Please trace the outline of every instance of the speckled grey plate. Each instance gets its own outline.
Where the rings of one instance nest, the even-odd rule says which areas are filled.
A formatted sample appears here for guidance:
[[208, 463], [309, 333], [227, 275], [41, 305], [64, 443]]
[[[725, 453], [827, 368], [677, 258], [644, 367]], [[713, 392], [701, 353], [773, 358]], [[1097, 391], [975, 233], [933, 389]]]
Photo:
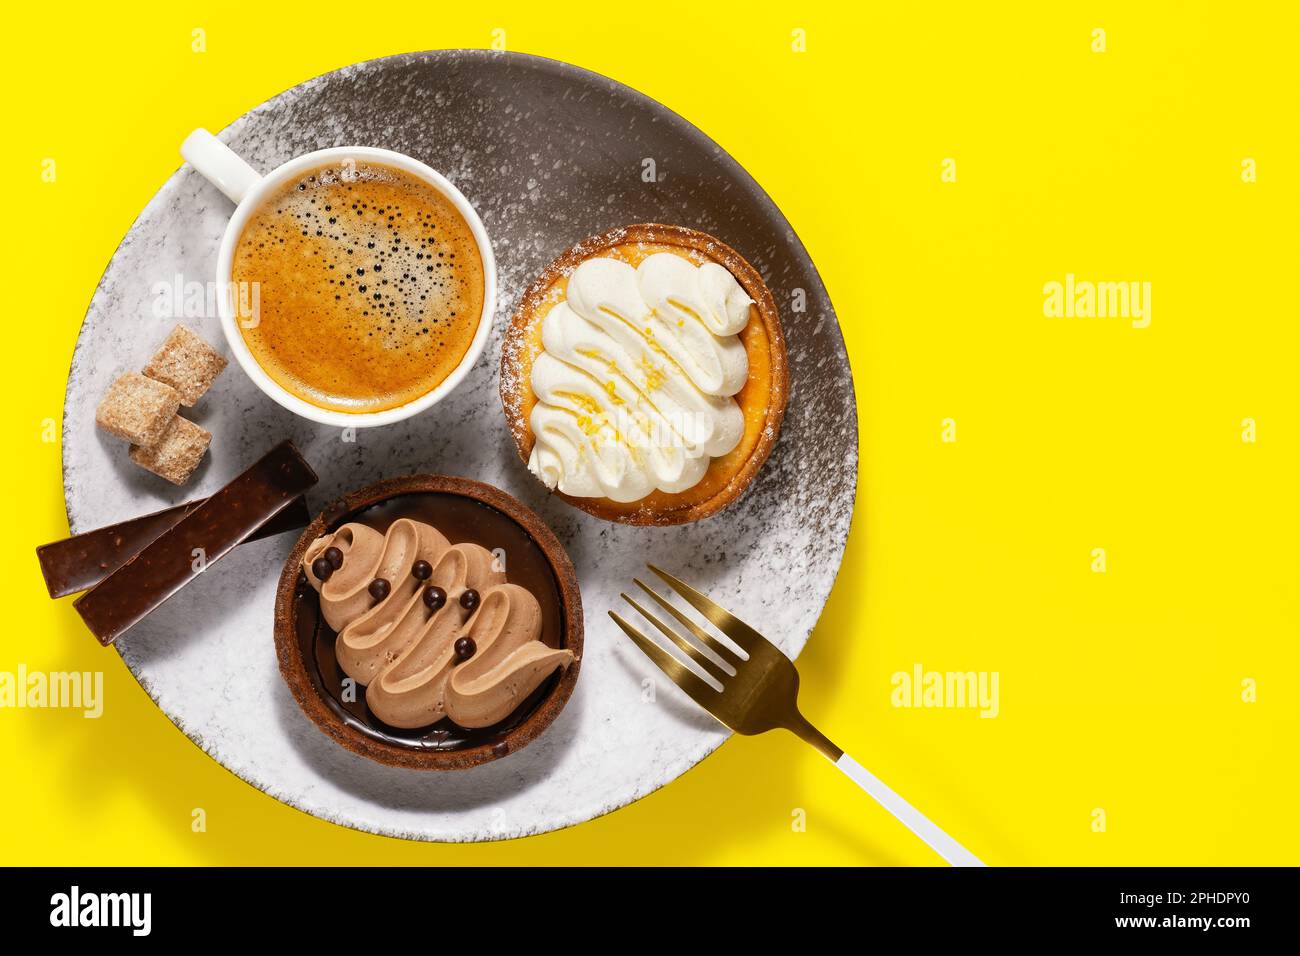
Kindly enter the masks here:
[[[572, 66], [526, 55], [448, 50], [363, 63], [311, 80], [256, 108], [224, 131], [222, 138], [262, 171], [310, 149], [369, 144], [408, 153], [447, 175], [474, 202], [493, 240], [500, 276], [496, 329], [478, 365], [452, 398], [412, 420], [345, 439], [338, 430], [297, 419], [258, 392], [233, 362], [194, 413], [214, 435], [211, 453], [186, 488], [176, 489], [129, 463], [124, 446], [94, 429], [94, 407], [116, 374], [141, 367], [176, 319], [159, 287], [212, 280], [219, 238], [232, 207], [187, 165], [169, 179], [130, 229], [93, 297], [75, 352], [67, 389], [64, 428], [65, 495], [71, 528], [78, 532], [214, 491], [282, 438], [290, 436], [322, 476], [313, 507], [383, 477], [419, 471], [468, 476], [500, 486], [537, 510], [563, 540], [578, 570], [588, 628], [582, 676], [565, 711], [542, 737], [517, 754], [467, 772], [431, 774], [389, 768], [353, 755], [320, 734], [294, 704], [277, 671], [272, 635], [274, 584], [294, 537], [286, 535], [239, 548], [117, 642], [123, 660], [163, 711], [207, 753], [254, 786], [308, 813], [362, 830], [417, 839], [459, 841], [509, 838], [578, 823], [633, 801], [674, 779], [719, 746], [726, 735], [658, 673], [605, 614], [647, 559], [671, 568], [756, 622], [792, 656], [801, 649], [821, 612], [839, 567], [852, 513], [858, 459], [854, 392], [843, 341], [825, 288], [790, 225], [750, 176], [706, 136], [667, 109], [622, 85]], [[501, 412], [496, 383], [500, 333], [527, 284], [554, 256], [582, 237], [642, 220], [676, 223], [713, 233], [745, 255], [766, 279], [783, 313], [793, 390], [780, 442], [746, 496], [716, 517], [678, 528], [648, 529], [605, 523], [549, 498], [518, 461]], [[224, 346], [216, 313], [184, 319], [211, 342]], [[654, 159], [656, 182], [644, 182], [645, 159]]]

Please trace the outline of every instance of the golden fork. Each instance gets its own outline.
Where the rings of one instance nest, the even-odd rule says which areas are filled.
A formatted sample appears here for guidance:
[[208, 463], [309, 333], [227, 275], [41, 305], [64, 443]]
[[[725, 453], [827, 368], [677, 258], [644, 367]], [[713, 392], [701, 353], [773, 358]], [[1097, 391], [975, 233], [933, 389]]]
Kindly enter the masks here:
[[793, 662], [761, 634], [695, 589], [654, 565], [647, 567], [745, 653], [745, 659], [704, 630], [658, 592], [636, 578], [633, 582], [734, 673], [729, 672], [628, 594], [620, 596], [723, 688], [719, 691], [612, 610], [609, 615], [632, 640], [674, 683], [722, 724], [742, 735], [755, 735], [777, 728], [786, 728], [817, 749], [939, 855], [954, 866], [985, 866], [980, 860], [844, 752], [807, 721], [797, 709], [798, 674]]

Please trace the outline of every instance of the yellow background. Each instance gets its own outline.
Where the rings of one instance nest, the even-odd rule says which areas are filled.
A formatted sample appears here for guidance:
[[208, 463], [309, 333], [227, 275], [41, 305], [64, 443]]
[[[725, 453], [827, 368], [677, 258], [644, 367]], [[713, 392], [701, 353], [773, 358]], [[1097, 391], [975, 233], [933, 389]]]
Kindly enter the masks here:
[[[7, 279], [4, 497], [7, 546], [0, 557], [6, 615], [0, 669], [106, 670], [106, 714], [96, 722], [67, 711], [0, 711], [0, 861], [7, 863], [368, 863], [929, 864], [936, 858], [812, 751], [785, 735], [733, 740], [684, 778], [633, 806], [564, 832], [480, 847], [409, 844], [341, 829], [280, 805], [227, 773], [168, 724], [113, 654], [95, 646], [67, 602], [47, 601], [31, 547], [66, 534], [58, 444], [41, 442], [42, 420], [60, 418], [66, 374], [79, 325], [99, 275], [139, 210], [179, 164], [177, 144], [197, 124], [217, 130], [263, 100], [308, 78], [355, 61], [416, 49], [487, 46], [502, 27], [510, 49], [569, 60], [634, 86], [700, 126], [755, 176], [802, 236], [837, 306], [856, 377], [862, 449], [858, 507], [843, 572], [801, 664], [805, 710], [829, 735], [992, 864], [1295, 863], [1298, 712], [1296, 419], [1297, 17], [1279, 4], [1034, 4], [1001, 13], [980, 5], [881, 4], [869, 11], [786, 4], [606, 4], [596, 16], [555, 4], [314, 4], [157, 4], [15, 7], [3, 43], [6, 181], [13, 189], [3, 225]], [[1044, 318], [1042, 285], [1066, 276], [1152, 282], [1153, 324]], [[998, 671], [1002, 713], [892, 708], [889, 676], [918, 662], [928, 669]], [[193, 807], [207, 809], [208, 832], [190, 832]], [[1092, 572], [1092, 548], [1106, 548], [1107, 573]], [[1242, 182], [1243, 158], [1257, 160], [1258, 182]], [[57, 160], [57, 182], [40, 181], [43, 159]], [[206, 29], [207, 52], [191, 52], [193, 28]], [[1258, 441], [1242, 442], [1242, 419], [1256, 419]], [[791, 50], [792, 29], [806, 29], [807, 52]], [[957, 182], [941, 182], [943, 159], [955, 159]], [[956, 421], [957, 442], [941, 442], [943, 419]], [[1245, 678], [1257, 681], [1257, 702], [1241, 700]], [[1092, 52], [1094, 28], [1106, 30], [1106, 52]], [[791, 829], [795, 808], [806, 810], [806, 833]], [[1093, 809], [1106, 811], [1106, 832], [1093, 832]]]

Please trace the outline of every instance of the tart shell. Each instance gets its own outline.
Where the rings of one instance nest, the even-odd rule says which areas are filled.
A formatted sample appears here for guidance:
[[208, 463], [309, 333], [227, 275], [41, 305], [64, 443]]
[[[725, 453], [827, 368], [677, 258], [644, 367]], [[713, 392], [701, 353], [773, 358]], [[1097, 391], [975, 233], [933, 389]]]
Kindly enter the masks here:
[[[569, 700], [577, 680], [582, 659], [584, 629], [581, 598], [574, 566], [559, 540], [541, 518], [510, 495], [490, 485], [468, 479], [433, 475], [415, 475], [384, 480], [347, 495], [321, 511], [302, 533], [284, 564], [275, 598], [274, 637], [280, 671], [298, 705], [319, 729], [349, 751], [390, 766], [424, 770], [457, 770], [470, 768], [515, 752], [535, 739], [549, 726]], [[309, 545], [354, 512], [397, 496], [424, 493], [450, 494], [468, 498], [492, 508], [513, 520], [540, 547], [554, 575], [565, 623], [563, 647], [573, 651], [574, 658], [549, 693], [535, 707], [532, 712], [497, 741], [485, 745], [445, 750], [400, 745], [371, 737], [346, 723], [325, 701], [324, 691], [313, 678], [297, 636], [296, 599], [301, 562]]]
[[[765, 344], [769, 387], [761, 420], [755, 422], [756, 436], [748, 453], [741, 460], [732, 460], [735, 454], [713, 459], [702, 482], [718, 486], [703, 498], [694, 488], [680, 493], [656, 492], [634, 503], [619, 503], [607, 498], [582, 498], [551, 491], [566, 502], [599, 518], [634, 525], [667, 526], [692, 522], [713, 515], [743, 495], [775, 446], [788, 402], [789, 376], [784, 338], [776, 303], [760, 275], [739, 253], [711, 235], [685, 227], [644, 222], [623, 227], [578, 242], [550, 263], [526, 290], [504, 336], [501, 361], [500, 390], [507, 423], [521, 459], [527, 464], [534, 442], [528, 416], [535, 401], [530, 380], [532, 363], [541, 350], [540, 327], [545, 314], [559, 299], [557, 289], [581, 262], [619, 249], [637, 246], [668, 247], [697, 262], [713, 261], [732, 273], [753, 301], [756, 314], [741, 335], [752, 358]], [[757, 402], [743, 391], [738, 398], [747, 418], [756, 413]]]

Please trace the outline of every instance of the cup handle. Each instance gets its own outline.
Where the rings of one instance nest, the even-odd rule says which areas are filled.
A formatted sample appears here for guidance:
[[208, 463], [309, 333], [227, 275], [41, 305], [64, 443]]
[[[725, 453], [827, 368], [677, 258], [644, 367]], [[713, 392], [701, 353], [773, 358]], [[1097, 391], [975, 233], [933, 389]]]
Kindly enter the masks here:
[[231, 201], [238, 204], [262, 177], [232, 150], [204, 128], [198, 128], [189, 134], [179, 149], [183, 157], [205, 178], [220, 189]]

